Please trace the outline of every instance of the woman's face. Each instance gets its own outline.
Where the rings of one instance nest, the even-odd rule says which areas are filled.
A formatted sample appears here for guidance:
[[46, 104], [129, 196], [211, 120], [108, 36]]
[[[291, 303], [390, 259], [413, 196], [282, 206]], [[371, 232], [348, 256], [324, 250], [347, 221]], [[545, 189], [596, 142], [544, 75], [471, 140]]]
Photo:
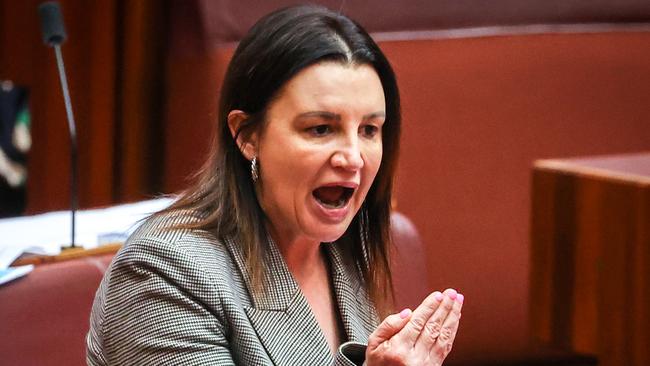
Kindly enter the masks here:
[[345, 65], [333, 62], [324, 62], [307, 67], [285, 84], [269, 107], [264, 124], [257, 139], [257, 157], [260, 168], [259, 197], [262, 207], [270, 221], [270, 228], [275, 239], [283, 243], [291, 243], [300, 240], [327, 242], [336, 240], [343, 234], [360, 208], [377, 173], [382, 159], [382, 128], [385, 118], [385, 101], [382, 85], [376, 72], [369, 65]]

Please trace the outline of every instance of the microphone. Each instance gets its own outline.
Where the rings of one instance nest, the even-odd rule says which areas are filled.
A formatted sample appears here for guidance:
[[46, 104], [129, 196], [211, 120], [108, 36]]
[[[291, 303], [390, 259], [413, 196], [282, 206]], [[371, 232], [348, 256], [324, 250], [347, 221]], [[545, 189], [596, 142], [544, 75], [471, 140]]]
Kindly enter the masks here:
[[70, 138], [71, 176], [71, 248], [75, 248], [75, 242], [76, 214], [78, 203], [77, 160], [77, 146], [76, 127], [69, 92], [61, 48], [61, 44], [66, 40], [66, 34], [61, 11], [58, 2], [54, 1], [48, 1], [39, 5], [38, 10], [41, 25], [43, 40], [45, 44], [53, 47], [55, 51], [60, 82], [63, 94], [67, 117]]
[[42, 34], [44, 43], [50, 46], [59, 45], [63, 43], [66, 38], [66, 34], [62, 17], [62, 14], [58, 3], [53, 1], [40, 4], [38, 8], [42, 31]]

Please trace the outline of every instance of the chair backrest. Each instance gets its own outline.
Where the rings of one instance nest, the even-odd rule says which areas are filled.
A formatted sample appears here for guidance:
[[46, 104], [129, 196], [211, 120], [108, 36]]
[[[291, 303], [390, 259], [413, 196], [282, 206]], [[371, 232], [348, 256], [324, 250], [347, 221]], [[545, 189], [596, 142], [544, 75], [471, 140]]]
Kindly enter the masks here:
[[85, 365], [85, 338], [89, 325], [89, 316], [94, 296], [104, 272], [114, 255], [110, 254], [101, 256], [89, 257], [56, 263], [38, 265], [30, 274], [0, 287], [0, 324], [2, 328], [2, 335], [0, 339], [0, 363], [8, 365], [72, 365]]
[[413, 223], [404, 215], [398, 212], [393, 212], [391, 216], [391, 234], [394, 245], [391, 260], [391, 267], [395, 292], [395, 300], [396, 312], [407, 307], [413, 309], [419, 305], [427, 294], [432, 290], [429, 287], [429, 276], [426, 261], [427, 257], [419, 234]]

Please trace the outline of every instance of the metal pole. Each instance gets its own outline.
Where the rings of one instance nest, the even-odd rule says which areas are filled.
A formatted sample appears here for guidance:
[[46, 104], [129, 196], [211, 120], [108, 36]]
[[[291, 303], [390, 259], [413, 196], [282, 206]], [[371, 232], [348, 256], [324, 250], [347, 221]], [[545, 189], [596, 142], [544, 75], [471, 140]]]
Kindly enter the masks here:
[[72, 222], [71, 229], [71, 247], [75, 248], [76, 213], [78, 206], [78, 189], [77, 154], [77, 147], [76, 126], [69, 93], [63, 58], [62, 55], [60, 45], [54, 45], [60, 81], [63, 92], [64, 101], [67, 115], [70, 139], [71, 189], [70, 188], [71, 202], [71, 218]]

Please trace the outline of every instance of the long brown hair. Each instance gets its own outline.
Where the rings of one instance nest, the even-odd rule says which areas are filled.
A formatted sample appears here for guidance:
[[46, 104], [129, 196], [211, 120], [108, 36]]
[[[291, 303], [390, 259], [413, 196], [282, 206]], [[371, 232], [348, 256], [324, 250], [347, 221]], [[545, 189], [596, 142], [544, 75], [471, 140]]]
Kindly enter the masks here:
[[199, 213], [200, 219], [186, 226], [213, 231], [219, 238], [232, 237], [241, 247], [255, 292], [263, 289], [264, 256], [268, 243], [264, 224], [265, 216], [258, 202], [250, 174], [250, 163], [242, 154], [228, 127], [228, 113], [233, 110], [243, 110], [249, 117], [235, 134], [249, 134], [263, 124], [267, 108], [282, 86], [302, 69], [322, 61], [370, 65], [378, 74], [384, 91], [386, 108], [386, 119], [382, 129], [383, 157], [378, 173], [361, 208], [344, 235], [352, 244], [353, 258], [359, 267], [370, 297], [381, 316], [389, 312], [393, 302], [393, 290], [389, 264], [390, 238], [390, 211], [392, 187], [398, 152], [401, 120], [399, 94], [395, 76], [389, 63], [379, 48], [363, 28], [345, 16], [317, 6], [297, 6], [276, 11], [259, 20], [239, 44], [228, 67], [223, 84], [219, 105], [217, 134], [214, 139], [210, 158], [196, 176], [194, 182], [167, 211], [189, 209]]

